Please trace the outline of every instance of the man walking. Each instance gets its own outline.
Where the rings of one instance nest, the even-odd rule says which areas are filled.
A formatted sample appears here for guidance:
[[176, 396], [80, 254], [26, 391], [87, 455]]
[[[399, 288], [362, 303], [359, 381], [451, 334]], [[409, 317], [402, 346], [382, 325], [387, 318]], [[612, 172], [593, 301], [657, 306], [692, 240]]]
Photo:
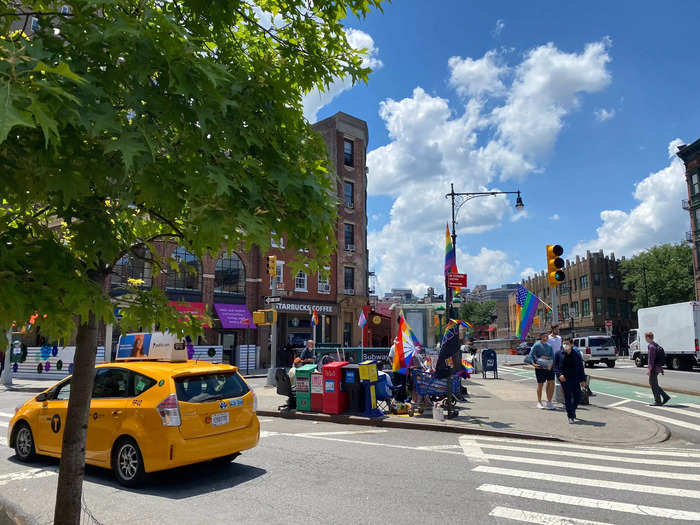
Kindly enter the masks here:
[[564, 340], [562, 350], [554, 356], [554, 370], [561, 384], [564, 394], [564, 402], [569, 423], [574, 424], [576, 417], [576, 409], [580, 403], [581, 393], [581, 389], [586, 387], [584, 367], [582, 357], [577, 351], [573, 349], [573, 342], [569, 336]]
[[[528, 362], [534, 365], [537, 383], [537, 408], [553, 410], [554, 408], [552, 401], [554, 390], [554, 377], [553, 364], [554, 354], [551, 346], [548, 342], [549, 333], [543, 330], [540, 334], [540, 340], [533, 345], [528, 356]], [[546, 390], [547, 404], [542, 403], [542, 389], [546, 382]]]
[[654, 334], [648, 331], [645, 335], [646, 342], [648, 343], [648, 369], [647, 374], [649, 377], [649, 382], [655, 401], [649, 406], [661, 406], [665, 404], [670, 400], [670, 396], [658, 385], [658, 373], [664, 374], [663, 369], [665, 362], [665, 351], [654, 340]]

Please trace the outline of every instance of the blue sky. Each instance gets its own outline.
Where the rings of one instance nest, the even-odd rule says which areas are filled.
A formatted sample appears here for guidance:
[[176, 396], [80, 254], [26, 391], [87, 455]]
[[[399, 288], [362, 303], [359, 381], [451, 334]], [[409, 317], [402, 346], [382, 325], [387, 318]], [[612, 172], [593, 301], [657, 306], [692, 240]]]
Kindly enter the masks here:
[[420, 294], [429, 285], [441, 290], [444, 229], [450, 208], [444, 196], [452, 180], [457, 191], [521, 189], [526, 208], [525, 214], [513, 214], [513, 199], [487, 197], [470, 201], [462, 208], [457, 229], [458, 268], [469, 275], [470, 286], [482, 283], [492, 286], [519, 280], [522, 274], [544, 268], [544, 245], [562, 243], [568, 256], [598, 248], [628, 256], [659, 242], [679, 242], [689, 228], [689, 218], [679, 205], [685, 193], [681, 164], [669, 156], [669, 146], [700, 139], [700, 104], [696, 103], [700, 69], [693, 66], [699, 45], [694, 23], [700, 16], [700, 2], [676, 1], [672, 8], [661, 2], [587, 2], [585, 10], [565, 2], [485, 2], [397, 0], [363, 22], [349, 19], [354, 45], [370, 48], [369, 62], [375, 69], [368, 85], [339, 84], [307, 113], [320, 119], [340, 110], [366, 120], [369, 127], [369, 243], [371, 267], [377, 272], [379, 292], [408, 285]]

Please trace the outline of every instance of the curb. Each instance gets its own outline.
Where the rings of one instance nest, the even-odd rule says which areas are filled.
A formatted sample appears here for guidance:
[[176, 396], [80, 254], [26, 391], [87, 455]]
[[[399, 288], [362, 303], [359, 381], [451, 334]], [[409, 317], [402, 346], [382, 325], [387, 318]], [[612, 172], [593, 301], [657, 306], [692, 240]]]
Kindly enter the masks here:
[[16, 392], [39, 393], [43, 392], [51, 387], [16, 387], [12, 386], [10, 387], [6, 387], [0, 388], [0, 392], [9, 391]]
[[411, 423], [394, 420], [390, 418], [369, 418], [347, 415], [336, 415], [312, 413], [301, 413], [294, 410], [290, 411], [258, 410], [256, 415], [268, 417], [278, 417], [286, 419], [297, 419], [317, 421], [332, 423], [407, 429], [433, 431], [451, 433], [465, 434], [533, 440], [564, 442], [564, 439], [550, 435], [503, 431], [444, 425], [429, 423]]
[[[588, 374], [593, 379], [610, 382], [623, 384], [645, 388], [649, 388], [649, 384], [647, 383], [638, 382], [622, 379], [604, 377], [596, 375]], [[694, 390], [677, 388], [673, 387], [668, 387], [664, 386], [663, 388], [665, 391], [682, 394], [696, 396], [700, 396], [700, 391]]]

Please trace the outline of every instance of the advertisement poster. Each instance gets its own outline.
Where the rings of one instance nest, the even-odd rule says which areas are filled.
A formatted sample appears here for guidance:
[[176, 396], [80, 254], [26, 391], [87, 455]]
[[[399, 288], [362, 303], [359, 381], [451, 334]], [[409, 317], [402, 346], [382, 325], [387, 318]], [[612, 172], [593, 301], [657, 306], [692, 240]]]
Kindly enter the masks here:
[[152, 334], [148, 333], [134, 333], [121, 336], [119, 342], [117, 354], [117, 359], [132, 358], [141, 358], [149, 356], [151, 338]]

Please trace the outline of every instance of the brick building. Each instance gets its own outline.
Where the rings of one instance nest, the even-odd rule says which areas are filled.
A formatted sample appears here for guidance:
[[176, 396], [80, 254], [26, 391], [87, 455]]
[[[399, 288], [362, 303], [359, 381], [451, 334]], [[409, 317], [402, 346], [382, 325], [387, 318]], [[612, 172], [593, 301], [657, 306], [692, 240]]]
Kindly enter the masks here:
[[[620, 345], [625, 339], [624, 334], [632, 328], [636, 328], [636, 318], [632, 310], [632, 298], [630, 293], [622, 288], [619, 269], [619, 262], [612, 253], [606, 257], [602, 251], [591, 253], [589, 250], [584, 258], [577, 256], [574, 262], [566, 260], [565, 273], [567, 280], [558, 286], [559, 308], [559, 323], [562, 334], [566, 335], [571, 333], [582, 334], [598, 332], [605, 332], [605, 320], [612, 321], [613, 334]], [[551, 304], [551, 291], [544, 271], [538, 274], [522, 281], [523, 285], [547, 304]], [[548, 329], [552, 323], [551, 311], [540, 305], [537, 315], [539, 322], [533, 329]], [[511, 330], [515, 333], [515, 299], [514, 294], [509, 300]]]
[[[361, 344], [362, 332], [357, 325], [360, 313], [368, 303], [368, 269], [366, 197], [367, 175], [365, 162], [368, 134], [366, 122], [343, 113], [338, 113], [312, 126], [327, 143], [332, 164], [330, 174], [337, 181], [338, 219], [336, 230], [338, 248], [331, 258], [327, 274], [299, 272], [293, 275], [289, 265], [299, 254], [285, 247], [283, 238], [265, 254], [257, 246], [248, 251], [241, 249], [228, 253], [220, 253], [198, 259], [181, 246], [165, 243], [156, 244], [159, 257], [176, 259], [181, 269], [154, 276], [149, 263], [132, 256], [125, 257], [116, 268], [110, 284], [117, 304], [119, 286], [129, 278], [141, 279], [145, 288], [156, 286], [163, 290], [178, 309], [189, 312], [208, 311], [213, 317], [214, 325], [207, 329], [200, 344], [223, 344], [225, 360], [236, 363], [235, 349], [242, 344], [256, 344], [262, 349], [257, 364], [263, 368], [270, 363], [270, 327], [257, 327], [252, 324], [252, 311], [268, 307], [263, 299], [271, 294], [271, 280], [267, 272], [267, 255], [277, 255], [277, 272], [281, 301], [273, 306], [278, 310], [277, 339], [279, 346], [289, 343], [299, 345], [306, 339], [312, 338], [311, 311], [316, 308], [320, 322], [316, 329], [316, 340], [353, 346]], [[119, 335], [116, 329], [113, 334], [114, 343]], [[100, 333], [104, 340], [105, 329]]]
[[689, 145], [683, 145], [678, 148], [677, 154], [685, 164], [685, 173], [688, 190], [688, 199], [682, 203], [684, 209], [688, 210], [690, 214], [690, 220], [691, 230], [686, 235], [686, 239], [693, 244], [693, 261], [696, 293], [696, 297], [700, 297], [700, 261], [698, 258], [698, 249], [700, 242], [700, 139]]

